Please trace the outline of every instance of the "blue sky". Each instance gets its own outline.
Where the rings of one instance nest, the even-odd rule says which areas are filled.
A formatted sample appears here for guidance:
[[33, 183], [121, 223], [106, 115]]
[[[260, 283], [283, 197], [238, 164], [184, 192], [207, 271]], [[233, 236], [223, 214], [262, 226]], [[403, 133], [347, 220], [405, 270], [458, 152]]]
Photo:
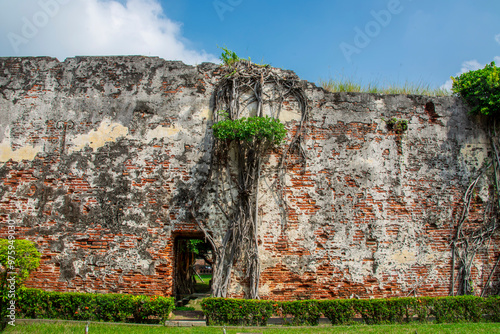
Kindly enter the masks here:
[[500, 65], [500, 0], [413, 0], [331, 1], [195, 0], [181, 1], [153, 0], [0, 0], [0, 56], [45, 55], [56, 57], [60, 60], [77, 55], [141, 54], [181, 60], [191, 64], [207, 61], [217, 61], [221, 51], [217, 46], [226, 46], [242, 57], [251, 57], [252, 61], [268, 63], [273, 66], [293, 70], [303, 79], [315, 82], [337, 76], [354, 77], [363, 82], [422, 82], [436, 88], [446, 83], [449, 77], [470, 69], [477, 69], [494, 60]]

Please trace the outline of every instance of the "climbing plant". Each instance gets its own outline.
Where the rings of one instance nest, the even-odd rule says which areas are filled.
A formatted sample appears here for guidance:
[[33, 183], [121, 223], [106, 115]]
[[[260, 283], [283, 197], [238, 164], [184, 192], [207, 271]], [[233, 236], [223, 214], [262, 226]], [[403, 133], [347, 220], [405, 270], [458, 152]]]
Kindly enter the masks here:
[[[493, 61], [483, 69], [467, 72], [453, 79], [452, 89], [455, 94], [461, 97], [469, 107], [469, 113], [473, 115], [483, 115], [487, 120], [488, 131], [492, 148], [492, 159], [482, 168], [477, 177], [473, 179], [466, 191], [463, 200], [464, 205], [460, 216], [455, 225], [455, 231], [451, 245], [452, 251], [451, 294], [474, 294], [474, 283], [471, 276], [473, 261], [477, 253], [488, 245], [500, 226], [498, 216], [500, 209], [500, 157], [499, 153], [500, 139], [497, 133], [496, 121], [500, 112], [500, 70]], [[472, 201], [477, 190], [480, 179], [489, 174], [493, 187], [490, 188], [492, 200], [485, 205], [485, 214], [482, 221], [474, 221], [469, 224], [469, 215]], [[500, 261], [500, 253], [483, 289], [482, 296], [486, 292], [492, 277]], [[458, 272], [456, 268], [458, 262]]]
[[[269, 153], [273, 152], [280, 155], [278, 166], [274, 171], [276, 181], [272, 186], [278, 198], [284, 198], [281, 188], [286, 170], [289, 153], [296, 148], [301, 153], [301, 140], [307, 113], [307, 100], [302, 83], [294, 73], [252, 63], [248, 60], [241, 59], [233, 52], [225, 48], [221, 58], [224, 63], [220, 69], [220, 78], [217, 83], [213, 95], [213, 145], [208, 176], [206, 181], [196, 196], [190, 210], [213, 248], [215, 261], [212, 283], [212, 296], [226, 298], [234, 265], [239, 260], [239, 268], [245, 272], [249, 287], [248, 297], [255, 299], [260, 297], [258, 291], [260, 275], [259, 242], [259, 184], [263, 171], [263, 164], [268, 158]], [[301, 115], [295, 134], [288, 143], [284, 142], [287, 132], [279, 119], [284, 103], [291, 100], [295, 100]], [[219, 230], [224, 232], [218, 235], [210, 233], [210, 222], [199, 214], [207, 198], [211, 200], [221, 217], [218, 222]]]

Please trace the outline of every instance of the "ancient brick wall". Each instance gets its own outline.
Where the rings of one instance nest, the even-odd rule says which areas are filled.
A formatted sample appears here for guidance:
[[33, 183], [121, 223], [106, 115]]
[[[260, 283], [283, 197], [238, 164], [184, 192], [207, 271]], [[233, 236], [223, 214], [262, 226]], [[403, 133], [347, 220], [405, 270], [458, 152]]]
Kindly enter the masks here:
[[[42, 254], [42, 266], [29, 278], [28, 286], [61, 291], [81, 291], [171, 295], [173, 291], [173, 237], [178, 236], [200, 236], [200, 230], [187, 212], [199, 185], [206, 177], [212, 144], [210, 134], [212, 93], [218, 77], [218, 65], [204, 64], [195, 67], [156, 58], [140, 57], [77, 57], [61, 62], [51, 58], [0, 58], [0, 237], [7, 234], [6, 222], [10, 220], [16, 223], [16, 237], [33, 240]], [[468, 117], [459, 99], [452, 97], [435, 97], [349, 93], [329, 93], [309, 83], [303, 82], [311, 105], [303, 143], [306, 160], [296, 153], [289, 158], [283, 190], [285, 202], [277, 201], [272, 185], [279, 152], [275, 152], [268, 158], [261, 183], [259, 242], [261, 259], [261, 297], [278, 299], [426, 295], [448, 295], [450, 287], [451, 254], [450, 245], [454, 225], [462, 209], [462, 197], [470, 181], [486, 163], [489, 149], [488, 139], [479, 125]], [[500, 251], [498, 235], [475, 257], [472, 274], [477, 292], [481, 291]], [[486, 177], [476, 192], [470, 221], [481, 221], [491, 193]], [[281, 117], [288, 127], [290, 139], [297, 127], [297, 108], [290, 102]], [[231, 290], [232, 296], [245, 296], [245, 275], [236, 269]], [[408, 120], [408, 129], [400, 134], [388, 128], [387, 121], [394, 118]], [[206, 209], [213, 221], [213, 233], [218, 233], [216, 209], [207, 201]], [[496, 271], [489, 290], [498, 287], [500, 272]]]

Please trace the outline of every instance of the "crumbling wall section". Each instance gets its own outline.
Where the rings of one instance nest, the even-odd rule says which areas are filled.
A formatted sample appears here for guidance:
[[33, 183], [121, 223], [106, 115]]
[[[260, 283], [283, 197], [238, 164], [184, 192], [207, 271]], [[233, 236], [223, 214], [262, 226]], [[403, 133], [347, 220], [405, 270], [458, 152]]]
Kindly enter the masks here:
[[194, 168], [210, 146], [205, 140], [206, 125], [210, 116], [205, 81], [210, 79], [197, 68], [156, 58], [134, 57], [105, 57], [101, 58], [73, 58], [63, 63], [47, 58], [6, 58], [0, 62], [0, 89], [2, 164], [0, 172], [2, 180], [0, 209], [3, 221], [15, 220], [17, 236], [35, 241], [43, 256], [41, 266], [27, 285], [54, 290], [172, 294], [172, 231], [193, 229], [194, 224], [176, 219], [185, 209], [186, 195], [176, 191], [200, 175]]
[[[453, 97], [435, 98], [417, 96], [356, 94], [346, 93], [328, 94], [313, 88], [308, 92], [313, 102], [304, 148], [307, 153], [307, 162], [295, 165], [289, 171], [286, 192], [289, 219], [286, 227], [273, 218], [272, 209], [264, 209], [268, 214], [262, 220], [272, 222], [263, 227], [263, 286], [261, 291], [277, 298], [322, 298], [383, 297], [417, 295], [448, 295], [450, 291], [451, 256], [450, 245], [457, 218], [461, 212], [464, 193], [470, 181], [488, 161], [489, 141], [479, 126], [472, 122], [458, 99]], [[489, 245], [477, 256], [475, 266], [476, 291], [481, 291], [498, 255], [498, 235], [496, 241]], [[477, 204], [490, 201], [489, 184], [485, 177], [475, 199]], [[391, 130], [387, 123], [392, 118], [408, 121], [408, 129], [400, 133]], [[475, 206], [471, 218], [482, 221], [481, 214], [483, 207]], [[432, 106], [433, 114], [428, 114]]]
[[[172, 295], [173, 291], [173, 235], [200, 233], [189, 212], [191, 202], [207, 175], [212, 145], [210, 131], [212, 94], [218, 73], [218, 65], [204, 64], [195, 67], [151, 57], [77, 57], [60, 62], [52, 58], [0, 58], [0, 235], [6, 235], [6, 221], [13, 220], [16, 225], [16, 237], [33, 240], [42, 254], [41, 266], [28, 281], [28, 286], [64, 291], [111, 292]], [[273, 185], [274, 173], [263, 173], [261, 184], [259, 245], [262, 260], [261, 297], [274, 299], [374, 297], [412, 295], [445, 295], [449, 294], [451, 257], [450, 244], [453, 226], [461, 209], [462, 198], [470, 180], [486, 162], [489, 149], [487, 137], [478, 124], [468, 118], [460, 101], [453, 97], [435, 98], [419, 96], [383, 95], [356, 93], [329, 93], [309, 83], [304, 83], [310, 102], [309, 117], [303, 143], [306, 160], [294, 153], [288, 163], [283, 187], [285, 203], [278, 201]], [[473, 274], [480, 292], [499, 252], [497, 238], [476, 257]], [[479, 221], [490, 196], [488, 183], [485, 179], [476, 195], [472, 213]], [[245, 275], [236, 270], [231, 291], [233, 296], [245, 296]], [[400, 134], [388, 128], [387, 121], [394, 118], [408, 120], [408, 129]], [[297, 124], [293, 105], [282, 115], [292, 136]], [[208, 201], [205, 206], [214, 220], [212, 233], [220, 233], [216, 221], [217, 210]], [[278, 164], [279, 151], [270, 156], [266, 166], [270, 170]], [[497, 272], [491, 286], [496, 287], [500, 276]]]

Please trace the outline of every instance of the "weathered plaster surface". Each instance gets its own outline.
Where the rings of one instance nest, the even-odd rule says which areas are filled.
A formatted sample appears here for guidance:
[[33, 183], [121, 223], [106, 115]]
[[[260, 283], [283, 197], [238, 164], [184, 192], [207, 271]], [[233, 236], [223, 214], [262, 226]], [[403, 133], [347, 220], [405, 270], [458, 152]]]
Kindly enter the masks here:
[[[62, 63], [52, 58], [0, 58], [0, 219], [16, 221], [18, 237], [35, 241], [43, 256], [41, 266], [27, 284], [53, 290], [100, 291], [172, 295], [173, 237], [199, 231], [187, 211], [207, 174], [210, 155], [211, 96], [217, 80], [218, 65], [204, 64], [195, 67], [157, 58], [137, 57], [76, 57]], [[303, 145], [307, 160], [294, 153], [289, 160], [283, 189], [286, 205], [276, 196], [276, 168], [279, 158], [276, 152], [270, 156], [262, 175], [259, 213], [261, 217], [259, 236], [262, 274], [261, 296], [282, 299], [421, 295], [447, 295], [449, 287], [451, 227], [460, 212], [460, 203], [469, 181], [485, 163], [489, 150], [488, 139], [478, 124], [468, 118], [460, 101], [453, 97], [435, 98], [420, 96], [384, 95], [356, 93], [328, 93], [310, 83], [304, 83], [311, 106]], [[496, 238], [489, 248], [477, 255], [474, 274], [481, 290], [498, 251]], [[292, 100], [280, 115], [293, 137], [300, 114]], [[484, 204], [489, 198], [487, 183], [482, 182], [471, 214], [480, 221]], [[211, 221], [213, 232], [220, 234], [213, 194], [209, 194], [202, 211]], [[231, 290], [234, 297], [245, 294], [244, 272], [236, 268]], [[386, 120], [393, 118], [408, 120], [408, 129], [401, 137], [387, 128]], [[0, 235], [7, 233], [3, 223]], [[281, 214], [285, 207], [287, 220]]]
[[5, 135], [2, 142], [0, 142], [0, 163], [4, 163], [10, 160], [17, 162], [24, 160], [33, 160], [38, 153], [41, 153], [43, 148], [40, 146], [35, 147], [28, 144], [28, 145], [21, 147], [15, 147], [14, 149], [10, 139], [10, 130], [7, 126], [6, 135]]

